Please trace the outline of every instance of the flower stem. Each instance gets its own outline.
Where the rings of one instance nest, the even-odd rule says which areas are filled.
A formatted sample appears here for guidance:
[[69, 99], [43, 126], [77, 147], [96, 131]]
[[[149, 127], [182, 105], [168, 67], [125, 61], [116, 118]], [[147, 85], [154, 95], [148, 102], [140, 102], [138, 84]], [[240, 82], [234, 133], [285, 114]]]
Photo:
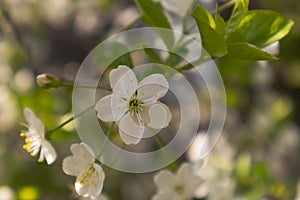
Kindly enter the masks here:
[[108, 88], [100, 86], [94, 87], [96, 86], [84, 85], [80, 85], [76, 84], [76, 86], [74, 83], [62, 82], [61, 81], [60, 85], [70, 87], [75, 87], [73, 86], [84, 88], [96, 89], [94, 88], [99, 89], [110, 91], [112, 91], [112, 89], [110, 88]]
[[120, 146], [120, 149], [118, 153], [113, 161], [111, 168], [110, 168], [106, 174], [107, 174], [108, 177], [110, 175], [113, 168], [115, 164], [116, 164], [120, 157], [125, 143], [121, 143], [123, 144]]
[[107, 141], [108, 141], [110, 136], [112, 132], [113, 127], [115, 123], [116, 122], [112, 122], [108, 130], [104, 141], [101, 146], [100, 151], [100, 156], [102, 153], [104, 148], [107, 143]]
[[134, 25], [141, 19], [141, 15], [140, 15], [135, 18], [124, 27], [119, 30], [118, 32], [122, 32], [127, 30]]
[[[235, 4], [236, 0], [231, 0], [225, 3], [219, 7], [219, 12], [221, 12], [227, 9], [233, 5]], [[214, 10], [213, 13], [216, 13], [216, 10]]]
[[84, 114], [84, 113], [92, 108], [94, 108], [95, 105], [93, 105], [89, 107], [88, 108], [77, 115], [74, 116], [65, 121], [53, 129], [47, 131], [46, 134], [46, 138], [49, 139], [51, 138], [52, 133], [60, 129], [75, 119], [79, 117]]
[[179, 66], [177, 69], [177, 71], [181, 72], [181, 73], [186, 70], [188, 70], [195, 67], [196, 66], [198, 66], [206, 62], [210, 59], [212, 59], [207, 55], [205, 54], [201, 56], [200, 59], [197, 60], [192, 63], [188, 63], [182, 66]]
[[157, 146], [160, 148], [164, 147], [164, 144], [162, 140], [159, 135], [155, 134], [155, 136], [154, 136]]
[[[160, 149], [164, 147], [165, 146], [164, 142], [161, 137], [157, 134], [156, 133], [154, 137], [156, 142], [156, 143], [159, 148]], [[175, 161], [171, 163], [168, 167], [171, 171], [175, 171], [173, 170], [177, 169], [177, 162], [174, 158], [173, 160]], [[170, 151], [164, 150], [164, 154], [166, 154], [163, 156], [169, 157], [173, 157], [172, 153]]]

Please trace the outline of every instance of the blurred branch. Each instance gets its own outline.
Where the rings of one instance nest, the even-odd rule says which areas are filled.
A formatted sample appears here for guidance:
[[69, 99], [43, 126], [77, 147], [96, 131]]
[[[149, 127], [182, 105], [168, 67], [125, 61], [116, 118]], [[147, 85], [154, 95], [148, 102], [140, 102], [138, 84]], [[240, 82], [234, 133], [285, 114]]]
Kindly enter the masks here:
[[0, 1], [0, 11], [2, 14], [4, 20], [6, 21], [10, 28], [14, 38], [15, 38], [16, 41], [24, 51], [28, 58], [29, 64], [33, 67], [34, 67], [32, 58], [30, 53], [30, 49], [29, 47], [24, 40], [23, 36], [19, 28], [13, 20], [7, 8], [7, 7], [3, 1]]

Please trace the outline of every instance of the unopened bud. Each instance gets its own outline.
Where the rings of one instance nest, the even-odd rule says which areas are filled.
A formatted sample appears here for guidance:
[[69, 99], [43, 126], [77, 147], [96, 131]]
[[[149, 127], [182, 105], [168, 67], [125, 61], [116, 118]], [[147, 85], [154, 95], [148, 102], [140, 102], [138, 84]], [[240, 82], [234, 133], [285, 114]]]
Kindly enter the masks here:
[[40, 74], [42, 75], [38, 75], [36, 79], [37, 80], [37, 84], [42, 88], [48, 89], [51, 88], [56, 88], [60, 86], [61, 85], [61, 81], [58, 79], [53, 77], [53, 76], [46, 74]]

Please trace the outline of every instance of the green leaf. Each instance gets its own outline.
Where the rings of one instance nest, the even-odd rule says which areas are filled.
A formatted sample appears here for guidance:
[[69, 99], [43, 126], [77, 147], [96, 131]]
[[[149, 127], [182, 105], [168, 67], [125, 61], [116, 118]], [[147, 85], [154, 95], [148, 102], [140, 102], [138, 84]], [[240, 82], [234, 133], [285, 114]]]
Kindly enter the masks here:
[[250, 43], [260, 48], [266, 47], [270, 44], [279, 40], [286, 36], [290, 31], [295, 22], [273, 11], [256, 10], [254, 11], [249, 11], [240, 22], [236, 28], [232, 32], [227, 38], [228, 43], [236, 43], [245, 42]]
[[228, 54], [222, 58], [224, 58], [224, 59], [243, 60], [251, 61], [264, 60], [275, 60], [279, 59], [262, 50], [255, 46], [248, 43], [236, 43], [238, 44], [233, 44], [228, 46]]
[[216, 26], [215, 30], [222, 36], [224, 37], [226, 30], [226, 23], [220, 14], [219, 11], [218, 6], [216, 9], [216, 13], [215, 20]]
[[197, 20], [201, 20], [204, 24], [205, 23], [211, 27], [211, 28], [215, 29], [216, 25], [215, 21], [211, 14], [206, 9], [199, 5], [198, 5], [192, 14], [193, 17], [199, 19]]
[[235, 4], [235, 6], [232, 12], [230, 19], [228, 21], [227, 30], [227, 34], [231, 32], [231, 31], [235, 29], [235, 28], [245, 15], [247, 13], [249, 4], [249, 0], [237, 0]]
[[[111, 42], [109, 43], [105, 43], [96, 50], [96, 54], [97, 56], [95, 62], [96, 60], [96, 63], [104, 67], [108, 66], [112, 68], [114, 68], [120, 65], [126, 65], [130, 67], [133, 67], [133, 63], [130, 54], [129, 49], [123, 44], [119, 42]], [[122, 55], [114, 59], [113, 56], [114, 55]]]
[[[159, 5], [150, 0], [135, 0], [137, 5], [141, 11], [142, 13], [142, 20], [148, 24], [153, 27], [164, 28], [168, 29], [172, 29], [170, 24], [167, 18], [163, 12]], [[162, 38], [166, 44], [169, 49], [171, 48], [174, 43], [175, 40], [173, 35], [168, 34], [168, 37], [162, 36]], [[159, 31], [157, 32], [160, 34], [161, 34]]]
[[158, 55], [157, 54], [153, 49], [145, 47], [146, 48], [143, 48], [144, 51], [148, 57], [151, 62], [156, 63], [160, 63], [162, 62]]
[[164, 14], [159, 6], [153, 2], [149, 0], [136, 0], [137, 5], [141, 11], [142, 11], [143, 15], [142, 17], [144, 21], [154, 27], [157, 27], [171, 29], [171, 26], [167, 18]]
[[199, 5], [195, 10], [192, 15], [195, 19], [197, 23], [198, 29], [199, 29], [203, 48], [208, 52], [210, 56], [216, 58], [224, 56], [227, 52], [227, 48], [226, 44], [224, 40], [224, 36], [220, 34], [215, 30], [216, 26], [216, 24], [213, 18], [209, 12], [201, 6]]

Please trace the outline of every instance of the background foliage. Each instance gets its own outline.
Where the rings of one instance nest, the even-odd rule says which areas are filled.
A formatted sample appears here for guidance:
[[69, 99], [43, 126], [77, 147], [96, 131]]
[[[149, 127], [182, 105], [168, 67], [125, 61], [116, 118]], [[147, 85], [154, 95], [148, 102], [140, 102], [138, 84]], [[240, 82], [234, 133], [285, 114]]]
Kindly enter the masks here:
[[[0, 197], [11, 193], [14, 199], [77, 199], [73, 189], [73, 178], [65, 175], [61, 168], [61, 160], [69, 154], [69, 144], [80, 141], [72, 124], [54, 134], [53, 141], [58, 152], [58, 159], [53, 166], [48, 166], [44, 163], [36, 165], [36, 159], [31, 158], [22, 148], [24, 141], [19, 135], [19, 130], [25, 128], [18, 122], [23, 122], [22, 109], [27, 106], [33, 109], [47, 127], [52, 128], [67, 118], [71, 111], [71, 88], [44, 90], [36, 86], [35, 76], [42, 73], [49, 73], [67, 81], [72, 81], [80, 64], [88, 53], [100, 42], [111, 34], [122, 30], [140, 14], [134, 1], [89, 0], [85, 1], [71, 0], [49, 0], [45, 1], [31, 0], [0, 0], [0, 165]], [[294, 199], [297, 194], [297, 184], [300, 178], [300, 53], [300, 6], [297, 0], [257, 0], [250, 2], [250, 9], [263, 9], [274, 10], [295, 21], [295, 25], [290, 34], [280, 42], [279, 60], [267, 62], [253, 62], [236, 60], [220, 59], [218, 64], [227, 92], [228, 113], [225, 129], [223, 134], [231, 153], [222, 149], [213, 153], [217, 158], [210, 165], [216, 175], [205, 179], [210, 183], [212, 194], [218, 193], [225, 198], [225, 193], [212, 191], [218, 185], [228, 192], [228, 182], [222, 185], [223, 181], [228, 179], [234, 186], [230, 195], [242, 197], [246, 199]], [[149, 198], [155, 190], [151, 174], [132, 175], [111, 171], [110, 176], [105, 182], [104, 192], [113, 199], [142, 199]], [[236, 47], [225, 46], [224, 38], [217, 42], [220, 47], [208, 52], [214, 57], [222, 57], [227, 50], [232, 57], [242, 56]], [[162, 17], [154, 15], [162, 20], [154, 21], [144, 16], [144, 21], [154, 26], [169, 27], [168, 22]], [[255, 43], [248, 38], [242, 38], [238, 30], [232, 37], [238, 37], [242, 43], [248, 42], [259, 47], [265, 47], [266, 43], [260, 41]], [[213, 34], [226, 34], [221, 28], [211, 30], [209, 22], [198, 21], [198, 25], [204, 23]], [[225, 19], [229, 18], [232, 8], [220, 12]], [[254, 57], [265, 56], [270, 60], [275, 59], [270, 55], [255, 53]], [[215, 7], [210, 7], [206, 0], [200, 4], [212, 11]], [[139, 56], [132, 55], [133, 64], [139, 64]], [[226, 162], [230, 163], [229, 170], [219, 167]], [[131, 27], [145, 25], [139, 19]], [[266, 33], [254, 32], [261, 35], [252, 36], [261, 39]], [[216, 21], [216, 27], [222, 26], [222, 21]], [[211, 199], [220, 199], [220, 196], [212, 196]], [[208, 37], [208, 43], [215, 42]], [[223, 157], [231, 158], [224, 162]], [[200, 11], [198, 7], [194, 14]], [[154, 53], [149, 50], [148, 54]]]

